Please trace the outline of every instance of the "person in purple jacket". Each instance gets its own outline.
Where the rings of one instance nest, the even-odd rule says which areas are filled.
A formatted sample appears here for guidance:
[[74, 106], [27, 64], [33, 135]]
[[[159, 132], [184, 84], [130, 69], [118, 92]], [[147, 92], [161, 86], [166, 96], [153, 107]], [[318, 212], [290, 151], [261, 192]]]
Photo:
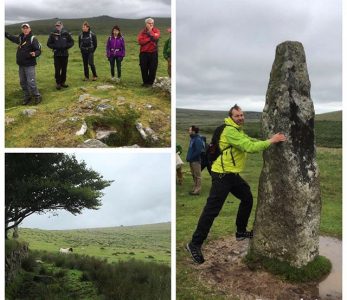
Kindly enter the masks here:
[[[112, 81], [120, 82], [121, 74], [121, 63], [125, 55], [125, 44], [123, 36], [121, 34], [119, 26], [118, 27], [117, 25], [112, 28], [112, 32], [107, 41], [106, 46], [106, 55], [110, 63]], [[115, 79], [115, 64], [116, 62], [117, 70], [117, 79]]]

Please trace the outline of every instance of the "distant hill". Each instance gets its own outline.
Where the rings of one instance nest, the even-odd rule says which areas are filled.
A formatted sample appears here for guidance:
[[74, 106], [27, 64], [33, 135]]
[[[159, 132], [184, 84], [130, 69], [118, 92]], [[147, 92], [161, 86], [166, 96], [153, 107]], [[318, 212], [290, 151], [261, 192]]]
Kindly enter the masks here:
[[316, 115], [315, 120], [318, 121], [342, 121], [342, 111], [335, 111], [333, 112], [325, 113]]
[[[81, 30], [82, 25], [84, 21], [88, 21], [91, 27], [92, 31], [98, 34], [110, 34], [111, 30], [114, 25], [118, 25], [121, 29], [122, 33], [127, 34], [131, 34], [138, 33], [144, 26], [144, 18], [140, 19], [129, 19], [115, 18], [108, 16], [99, 16], [97, 17], [86, 18], [70, 19], [60, 19], [56, 18], [52, 19], [27, 21], [30, 25], [35, 35], [36, 34], [48, 34], [52, 31], [57, 20], [61, 20], [67, 30], [73, 34], [78, 34]], [[153, 17], [155, 21], [155, 26], [158, 27], [161, 31], [171, 27], [171, 18], [159, 18]], [[20, 26], [23, 22], [21, 23], [13, 24], [5, 26], [5, 30], [12, 34], [18, 34], [20, 31]]]
[[[217, 126], [223, 124], [224, 118], [228, 116], [228, 112], [205, 110], [199, 110], [176, 108], [176, 120], [177, 136], [187, 136], [187, 131], [190, 126], [195, 125], [200, 128], [200, 133], [210, 139], [210, 137]], [[321, 114], [317, 114], [315, 118], [316, 144], [321, 147], [342, 148], [342, 111]], [[251, 112], [245, 111], [245, 129], [248, 135], [260, 139], [264, 139], [261, 133], [260, 127], [261, 112]]]

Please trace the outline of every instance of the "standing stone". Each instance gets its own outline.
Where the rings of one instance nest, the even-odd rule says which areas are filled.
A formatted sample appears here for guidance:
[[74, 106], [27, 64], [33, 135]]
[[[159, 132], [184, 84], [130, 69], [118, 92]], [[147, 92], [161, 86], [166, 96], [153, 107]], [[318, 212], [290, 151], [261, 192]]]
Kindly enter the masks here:
[[314, 133], [314, 109], [310, 94], [310, 84], [304, 49], [300, 42], [285, 42], [277, 46], [275, 60], [272, 67], [262, 118], [262, 129], [264, 137], [269, 137], [278, 132], [282, 132], [287, 137], [287, 141], [279, 144], [273, 145], [263, 153], [264, 163], [259, 182], [258, 203], [254, 227], [254, 237], [251, 243], [251, 252], [256, 255], [265, 256], [287, 262], [291, 265], [299, 268], [313, 260], [319, 253], [319, 232], [321, 205], [319, 177], [319, 171], [316, 159], [316, 153]]

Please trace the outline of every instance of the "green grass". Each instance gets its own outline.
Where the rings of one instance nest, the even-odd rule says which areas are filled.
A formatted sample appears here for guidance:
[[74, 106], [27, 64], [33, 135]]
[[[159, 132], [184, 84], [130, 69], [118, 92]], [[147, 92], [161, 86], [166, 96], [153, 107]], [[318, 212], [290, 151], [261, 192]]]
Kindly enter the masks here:
[[273, 274], [278, 275], [289, 281], [294, 282], [306, 282], [319, 281], [323, 278], [330, 273], [332, 266], [330, 261], [326, 258], [322, 256], [318, 256], [312, 261], [305, 266], [301, 268], [296, 268], [292, 266], [285, 262], [270, 258], [264, 257], [260, 257], [251, 253], [246, 255], [245, 261], [249, 268], [253, 270], [264, 267], [268, 271]]
[[[75, 45], [70, 51], [67, 75], [67, 82], [71, 87], [58, 91], [55, 88], [53, 57], [52, 51], [46, 45], [49, 34], [36, 36], [44, 47], [36, 68], [37, 84], [43, 98], [42, 104], [25, 107], [21, 105], [23, 97], [18, 78], [18, 67], [15, 61], [16, 45], [5, 39], [5, 115], [8, 120], [15, 119], [5, 127], [5, 141], [6, 147], [75, 147], [83, 142], [84, 138], [75, 136], [75, 132], [80, 129], [83, 120], [90, 112], [81, 109], [78, 100], [79, 96], [86, 93], [102, 99], [111, 99], [108, 103], [118, 108], [120, 114], [127, 112], [126, 105], [122, 105], [116, 98], [125, 97], [124, 103], [128, 105], [139, 114], [138, 121], [144, 125], [152, 128], [159, 136], [159, 142], [157, 147], [170, 147], [170, 136], [171, 126], [170, 122], [171, 110], [170, 96], [161, 91], [141, 87], [142, 81], [139, 65], [139, 46], [137, 42], [137, 33], [130, 32], [125, 36], [126, 46], [126, 56], [122, 63], [122, 82], [115, 85], [114, 89], [106, 91], [97, 90], [96, 86], [106, 84], [115, 84], [110, 81], [109, 63], [105, 56], [105, 45], [108, 35], [104, 34], [98, 35], [98, 48], [95, 54], [95, 64], [99, 79], [95, 82], [83, 82], [83, 65], [81, 55], [77, 44], [75, 44], [78, 36], [74, 35]], [[163, 32], [159, 45], [159, 62], [157, 77], [167, 76], [167, 63], [162, 54], [162, 49], [164, 42], [169, 36], [164, 27], [159, 29]], [[21, 112], [26, 108], [35, 108], [38, 112], [32, 117], [24, 117]], [[59, 123], [72, 117], [78, 117], [80, 121]], [[149, 103], [153, 107], [150, 109], [146, 108]]]
[[[196, 276], [196, 271], [186, 265], [187, 253], [184, 248], [184, 244], [190, 240], [191, 236], [194, 231], [199, 217], [206, 202], [211, 184], [210, 177], [206, 169], [202, 173], [202, 191], [200, 196], [196, 197], [189, 196], [188, 193], [193, 185], [188, 162], [183, 166], [184, 178], [184, 182], [182, 186], [177, 186], [176, 193], [176, 211], [177, 273], [177, 299], [219, 299], [217, 294], [215, 296], [213, 291], [208, 289], [201, 284]], [[320, 229], [321, 234], [336, 237], [342, 239], [342, 149], [317, 147], [317, 158], [320, 171], [321, 194], [322, 204], [321, 224]], [[206, 242], [235, 234], [235, 222], [239, 201], [231, 195], [229, 195], [219, 215], [215, 220]], [[249, 224], [253, 224], [255, 215], [255, 209], [257, 202], [258, 183], [262, 165], [262, 153], [257, 154], [252, 154], [248, 156], [247, 164], [242, 176], [250, 185], [254, 200], [254, 204]], [[189, 137], [186, 130], [178, 130], [176, 135], [177, 137], [177, 143], [183, 147], [182, 159], [185, 161], [186, 153], [189, 143]], [[203, 131], [200, 133], [207, 136], [209, 141], [211, 136]]]
[[30, 250], [44, 250], [58, 254], [60, 248], [73, 248], [74, 253], [92, 256], [99, 258], [106, 259], [110, 262], [124, 261], [134, 259], [150, 262], [155, 262], [167, 265], [170, 265], [171, 255], [170, 230], [170, 223], [163, 223], [159, 224], [155, 224], [138, 226], [91, 229], [69, 230], [46, 230], [22, 228], [19, 229], [19, 238], [29, 243]]

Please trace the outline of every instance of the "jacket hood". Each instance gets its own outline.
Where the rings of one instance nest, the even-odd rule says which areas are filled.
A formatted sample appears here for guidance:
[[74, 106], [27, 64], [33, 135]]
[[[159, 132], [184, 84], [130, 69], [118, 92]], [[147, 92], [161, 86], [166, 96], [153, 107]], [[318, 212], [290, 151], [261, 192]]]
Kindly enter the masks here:
[[228, 125], [235, 127], [236, 129], [240, 129], [243, 127], [241, 126], [240, 126], [234, 122], [232, 118], [228, 117], [224, 119], [225, 124]]

